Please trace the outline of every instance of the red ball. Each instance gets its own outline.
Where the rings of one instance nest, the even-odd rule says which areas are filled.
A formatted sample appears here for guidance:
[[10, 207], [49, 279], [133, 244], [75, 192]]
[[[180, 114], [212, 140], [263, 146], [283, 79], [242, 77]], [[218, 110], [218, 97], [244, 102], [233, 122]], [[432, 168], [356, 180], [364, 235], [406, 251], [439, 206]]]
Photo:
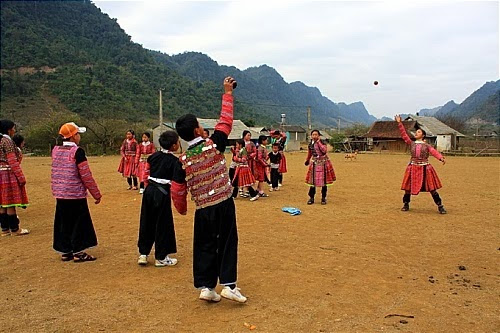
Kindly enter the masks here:
[[373, 83], [374, 85], [378, 85], [378, 81], [374, 81]]

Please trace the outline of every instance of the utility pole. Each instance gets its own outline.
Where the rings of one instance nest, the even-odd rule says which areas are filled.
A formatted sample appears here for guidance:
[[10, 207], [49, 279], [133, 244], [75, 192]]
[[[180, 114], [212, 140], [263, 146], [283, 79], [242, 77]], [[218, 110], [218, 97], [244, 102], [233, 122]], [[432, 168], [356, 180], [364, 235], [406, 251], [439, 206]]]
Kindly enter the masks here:
[[340, 118], [338, 118], [338, 133], [340, 133]]
[[163, 120], [162, 103], [162, 90], [160, 87], [159, 92], [159, 118], [160, 134], [162, 129], [163, 124]]
[[311, 109], [309, 105], [307, 108], [307, 116], [308, 126], [308, 130], [310, 131], [312, 130], [311, 119]]

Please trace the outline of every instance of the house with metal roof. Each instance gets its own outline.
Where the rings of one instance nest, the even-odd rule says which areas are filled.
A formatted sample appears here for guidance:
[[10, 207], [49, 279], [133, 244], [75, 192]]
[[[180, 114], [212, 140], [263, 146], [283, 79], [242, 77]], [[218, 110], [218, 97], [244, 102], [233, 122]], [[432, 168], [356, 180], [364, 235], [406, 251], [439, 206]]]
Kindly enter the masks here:
[[442, 151], [447, 151], [456, 150], [459, 142], [459, 137], [466, 137], [461, 133], [448, 126], [434, 117], [418, 116], [413, 115], [409, 115], [405, 120], [416, 121], [418, 128], [425, 130], [427, 142], [435, 146], [437, 150]]

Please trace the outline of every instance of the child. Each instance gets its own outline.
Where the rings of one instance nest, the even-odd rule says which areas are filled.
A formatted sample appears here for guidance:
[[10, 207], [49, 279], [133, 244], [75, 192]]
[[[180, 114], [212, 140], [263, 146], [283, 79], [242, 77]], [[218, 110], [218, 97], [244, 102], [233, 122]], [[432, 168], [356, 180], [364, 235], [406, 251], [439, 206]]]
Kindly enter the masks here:
[[[246, 297], [242, 295], [236, 286], [237, 278], [237, 251], [238, 239], [236, 221], [235, 207], [232, 195], [232, 188], [229, 178], [224, 153], [228, 136], [232, 129], [233, 117], [233, 98], [232, 93], [235, 80], [228, 76], [224, 81], [224, 87], [225, 93], [222, 98], [222, 108], [220, 118], [211, 137], [207, 140], [202, 139], [203, 129], [194, 115], [188, 114], [179, 118], [176, 123], [176, 130], [181, 138], [187, 141], [189, 146], [179, 159], [181, 166], [176, 177], [186, 179], [182, 184], [172, 183], [172, 199], [177, 210], [182, 214], [187, 214], [186, 188], [190, 190], [192, 198], [196, 206], [194, 222], [193, 263], [194, 287], [202, 289], [199, 298], [203, 300], [217, 302], [223, 297], [240, 302], [246, 302]], [[215, 292], [217, 281], [224, 286], [220, 295]]]
[[429, 153], [445, 165], [445, 159], [441, 154], [430, 145], [423, 141], [426, 135], [425, 131], [421, 129], [417, 129], [414, 142], [410, 139], [407, 133], [399, 115], [395, 116], [403, 140], [410, 146], [411, 156], [410, 162], [406, 169], [401, 189], [405, 191], [403, 198], [404, 205], [401, 210], [408, 212], [411, 195], [417, 195], [421, 192], [429, 192], [438, 208], [439, 214], [446, 214], [447, 212], [442, 204], [441, 199], [437, 191], [442, 185], [435, 170], [428, 161]]
[[28, 199], [25, 186], [26, 180], [20, 165], [18, 151], [12, 139], [16, 131], [15, 123], [9, 120], [1, 120], [0, 123], [0, 223], [2, 231], [0, 235], [5, 236], [15, 235], [16, 236], [26, 235], [31, 232], [27, 229], [19, 228], [19, 219], [16, 211], [16, 207], [26, 208], [28, 204]]
[[238, 139], [236, 142], [236, 153], [233, 157], [233, 161], [237, 162], [234, 178], [233, 184], [236, 189], [233, 193], [233, 197], [236, 197], [238, 185], [242, 193], [246, 189], [252, 198], [256, 196], [257, 192], [252, 187], [255, 182], [254, 176], [247, 163], [247, 153], [244, 147], [246, 145], [242, 139]]
[[260, 135], [258, 141], [259, 145], [257, 149], [257, 153], [255, 161], [254, 170], [254, 174], [256, 181], [258, 181], [257, 189], [258, 193], [256, 196], [250, 199], [251, 201], [255, 201], [259, 199], [259, 197], [268, 197], [268, 195], [264, 193], [263, 188], [263, 184], [266, 180], [267, 176], [267, 172], [268, 162], [267, 164], [268, 155], [266, 147], [267, 143], [267, 137], [264, 135]]
[[63, 146], [55, 146], [52, 152], [52, 162], [51, 179], [52, 193], [56, 200], [56, 206], [54, 222], [54, 233], [53, 246], [54, 250], [62, 254], [61, 261], [83, 262], [97, 260], [94, 256], [88, 254], [84, 251], [97, 245], [97, 240], [87, 202], [87, 190], [93, 196], [96, 205], [100, 203], [102, 196], [90, 170], [84, 150], [78, 146], [81, 138], [80, 134], [86, 132], [86, 128], [77, 126], [74, 122], [63, 124], [59, 132], [63, 139]]
[[140, 155], [138, 171], [139, 178], [140, 184], [140, 188], [139, 193], [143, 195], [144, 189], [144, 183], [148, 176], [146, 166], [148, 157], [156, 151], [154, 144], [150, 140], [151, 134], [148, 132], [144, 132], [142, 135], [142, 142], [139, 146], [139, 151]]
[[126, 138], [123, 142], [120, 151], [122, 156], [118, 170], [118, 172], [122, 173], [123, 177], [127, 177], [127, 180], [129, 187], [126, 189], [131, 190], [137, 190], [137, 174], [140, 155], [140, 149], [139, 145], [135, 139], [135, 133], [132, 129], [126, 132]]
[[286, 146], [286, 143], [287, 137], [285, 133], [278, 131], [280, 130], [275, 130], [272, 136], [273, 140], [272, 144], [277, 143], [278, 143], [279, 147], [279, 151], [281, 156], [278, 172], [279, 172], [279, 186], [282, 186], [283, 177], [283, 173], [287, 173], [287, 168], [286, 157], [284, 153], [284, 150]]
[[[238, 153], [237, 146], [236, 142], [235, 145], [231, 146], [230, 150], [232, 155], [231, 162], [229, 168], [229, 172], [228, 172], [231, 183], [233, 186], [233, 198], [237, 196], [238, 188], [237, 181], [235, 182], [234, 178], [235, 176], [236, 168], [238, 164], [236, 160], [236, 157]], [[241, 191], [239, 195], [242, 195]], [[205, 134], [205, 129], [204, 132]]]
[[279, 178], [280, 176], [279, 169], [283, 155], [279, 152], [279, 143], [275, 142], [272, 146], [272, 150], [273, 151], [269, 152], [268, 157], [270, 161], [270, 175], [271, 179], [272, 187], [269, 191], [278, 191], [279, 189]]
[[16, 147], [16, 155], [18, 159], [19, 163], [21, 163], [23, 158], [22, 149], [24, 148], [25, 144], [25, 140], [23, 136], [19, 134], [15, 134], [12, 138], [12, 141], [15, 143]]
[[209, 130], [205, 129], [203, 131], [203, 136], [202, 134], [203, 139], [208, 139], [210, 135], [210, 134]]
[[[322, 187], [322, 197], [321, 204], [326, 205], [327, 186], [333, 183], [336, 179], [333, 167], [331, 162], [327, 155], [327, 147], [320, 139], [321, 133], [317, 130], [313, 130], [311, 133], [311, 141], [308, 146], [308, 154], [305, 162], [305, 166], [309, 166], [306, 178], [306, 182], [309, 186], [310, 184], [308, 205], [314, 204], [314, 198], [316, 191], [316, 187]], [[312, 159], [312, 163], [310, 163], [311, 157]]]
[[176, 181], [181, 184], [184, 180], [175, 178], [178, 173], [174, 172], [176, 167], [180, 167], [178, 159], [172, 154], [179, 149], [179, 136], [173, 131], [166, 131], [161, 134], [159, 140], [161, 149], [148, 157], [146, 165], [149, 175], [146, 181], [147, 186], [144, 193], [141, 210], [138, 246], [140, 255], [138, 261], [139, 266], [148, 264], [147, 258], [151, 250], [154, 242], [155, 246], [155, 267], [173, 266], [177, 264], [177, 259], [169, 257], [169, 254], [176, 253], [176, 240], [171, 205], [171, 185], [172, 181]]

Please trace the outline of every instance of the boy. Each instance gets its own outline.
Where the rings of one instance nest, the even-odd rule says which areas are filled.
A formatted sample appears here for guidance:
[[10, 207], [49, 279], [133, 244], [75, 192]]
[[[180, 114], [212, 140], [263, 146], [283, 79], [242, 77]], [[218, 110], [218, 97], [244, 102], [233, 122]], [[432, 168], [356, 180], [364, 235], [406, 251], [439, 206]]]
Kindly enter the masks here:
[[180, 167], [178, 159], [172, 154], [179, 149], [179, 139], [177, 134], [173, 131], [165, 131], [160, 136], [159, 141], [161, 149], [147, 158], [146, 171], [150, 175], [145, 181], [146, 188], [143, 195], [141, 211], [138, 245], [140, 255], [138, 261], [138, 265], [146, 265], [148, 262], [147, 258], [151, 250], [154, 242], [155, 246], [155, 267], [173, 266], [177, 264], [177, 259], [171, 258], [167, 254], [176, 253], [176, 240], [171, 205], [170, 189], [172, 180], [182, 183], [185, 179], [174, 179], [177, 174], [174, 169]]
[[54, 232], [53, 249], [62, 254], [61, 260], [78, 262], [93, 261], [97, 259], [83, 251], [97, 245], [97, 240], [87, 202], [87, 189], [95, 200], [95, 204], [99, 204], [102, 196], [90, 170], [84, 150], [78, 146], [80, 139], [80, 133], [85, 133], [87, 128], [77, 126], [74, 122], [63, 124], [59, 132], [63, 139], [63, 145], [54, 147], [52, 154], [52, 167], [51, 176], [52, 192], [56, 200], [56, 207], [54, 223]]
[[[229, 178], [224, 153], [228, 136], [232, 129], [233, 117], [233, 86], [236, 82], [233, 78], [227, 77], [224, 81], [224, 87], [225, 93], [222, 98], [222, 108], [220, 118], [211, 137], [206, 140], [202, 138], [203, 128], [194, 115], [188, 114], [179, 118], [176, 123], [176, 130], [180, 137], [188, 142], [189, 147], [179, 158], [182, 168], [178, 171], [179, 177], [186, 180], [181, 184], [173, 183], [172, 188], [172, 195], [175, 207], [181, 214], [185, 214], [187, 209], [186, 194], [188, 188], [196, 205], [194, 224], [193, 263], [194, 287], [201, 289], [199, 298], [203, 300], [217, 302], [223, 297], [242, 303], [246, 301], [246, 297], [242, 295], [236, 286], [237, 272], [237, 248], [238, 240], [235, 209], [232, 193], [232, 188]], [[214, 289], [217, 284], [217, 280], [224, 286], [220, 296]]]
[[272, 187], [269, 191], [278, 191], [279, 189], [279, 178], [280, 176], [279, 169], [282, 156], [280, 152], [279, 151], [279, 143], [275, 142], [272, 146], [272, 150], [268, 155], [270, 163], [270, 175], [271, 179]]

